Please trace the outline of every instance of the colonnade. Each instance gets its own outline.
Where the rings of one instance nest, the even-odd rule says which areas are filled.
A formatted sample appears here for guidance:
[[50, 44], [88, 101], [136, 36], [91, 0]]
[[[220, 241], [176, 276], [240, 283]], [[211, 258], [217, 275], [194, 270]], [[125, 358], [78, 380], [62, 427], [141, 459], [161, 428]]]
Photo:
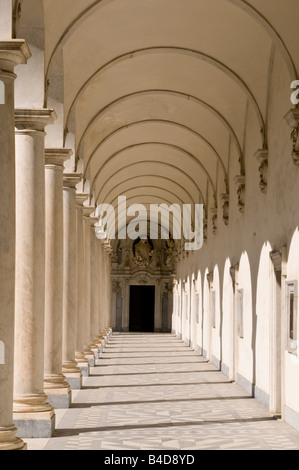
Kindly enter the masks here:
[[0, 178], [1, 197], [0, 214], [0, 337], [1, 341], [0, 420], [0, 450], [27, 448], [22, 438], [51, 437], [55, 428], [55, 408], [68, 408], [71, 403], [71, 390], [82, 388], [82, 377], [89, 374], [90, 367], [100, 355], [110, 335], [110, 279], [109, 275], [111, 248], [108, 241], [96, 239], [94, 227], [97, 220], [93, 215], [95, 207], [86, 207], [89, 195], [80, 193], [77, 189], [83, 175], [65, 172], [64, 164], [72, 156], [72, 150], [63, 148], [45, 148], [45, 129], [53, 123], [56, 117], [55, 111], [48, 109], [14, 109], [14, 67], [30, 59], [30, 51], [23, 40], [8, 40], [0, 43], [0, 80], [4, 85], [4, 102], [0, 107], [0, 156], [2, 167]]

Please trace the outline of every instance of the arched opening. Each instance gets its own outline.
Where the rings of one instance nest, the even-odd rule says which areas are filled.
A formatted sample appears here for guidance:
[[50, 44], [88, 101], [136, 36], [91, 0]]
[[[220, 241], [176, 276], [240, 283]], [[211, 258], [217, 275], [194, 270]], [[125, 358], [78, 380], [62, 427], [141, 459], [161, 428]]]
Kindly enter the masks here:
[[237, 287], [235, 294], [236, 310], [236, 357], [236, 381], [251, 394], [253, 395], [253, 359], [254, 355], [253, 350], [253, 345], [252, 294], [252, 284], [250, 262], [247, 252], [244, 252], [241, 257], [239, 265]]

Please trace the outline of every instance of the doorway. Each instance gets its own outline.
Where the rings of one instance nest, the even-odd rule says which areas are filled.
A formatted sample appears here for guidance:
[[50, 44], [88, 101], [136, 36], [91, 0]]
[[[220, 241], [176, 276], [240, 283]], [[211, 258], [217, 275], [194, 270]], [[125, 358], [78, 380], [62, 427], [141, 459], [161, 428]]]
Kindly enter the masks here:
[[130, 323], [129, 328], [131, 332], [154, 332], [155, 303], [155, 286], [130, 286]]

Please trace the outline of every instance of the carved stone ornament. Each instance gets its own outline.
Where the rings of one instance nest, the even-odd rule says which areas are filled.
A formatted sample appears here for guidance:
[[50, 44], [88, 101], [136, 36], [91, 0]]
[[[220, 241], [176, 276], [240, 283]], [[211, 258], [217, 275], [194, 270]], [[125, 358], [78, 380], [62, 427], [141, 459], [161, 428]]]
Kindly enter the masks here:
[[212, 228], [213, 234], [216, 234], [217, 230], [217, 225], [218, 211], [217, 207], [211, 209], [212, 221]]
[[208, 237], [208, 225], [207, 218], [205, 218], [203, 222], [203, 234], [204, 242], [206, 242]]
[[222, 217], [225, 224], [226, 225], [228, 225], [229, 221], [229, 194], [225, 193], [224, 193], [220, 195], [220, 197], [222, 205]]
[[153, 252], [154, 252], [151, 245], [150, 244], [147, 239], [141, 239], [135, 246], [135, 255], [133, 259], [136, 265], [141, 267], [145, 267], [149, 265], [150, 264], [152, 260]]
[[121, 293], [121, 287], [119, 282], [115, 281], [113, 281], [112, 284], [112, 291], [115, 293]]
[[169, 267], [171, 266], [174, 259], [175, 244], [173, 240], [167, 240], [165, 244], [165, 264], [168, 268]]
[[285, 119], [291, 128], [293, 129], [291, 133], [291, 140], [293, 145], [292, 150], [292, 157], [293, 161], [296, 166], [299, 166], [299, 110], [298, 108], [294, 108], [289, 111], [285, 117]]
[[111, 257], [111, 262], [114, 264], [118, 264], [118, 255], [114, 250]]
[[235, 178], [236, 188], [237, 188], [238, 204], [239, 211], [242, 213], [244, 213], [245, 209], [245, 193], [246, 179], [244, 175], [240, 175]]
[[127, 249], [125, 251], [125, 269], [129, 269], [130, 267], [130, 251], [131, 250]]
[[138, 278], [138, 281], [139, 285], [147, 285], [148, 283], [148, 278], [145, 276], [141, 276], [143, 277]]
[[259, 168], [260, 180], [260, 188], [263, 193], [266, 193], [267, 191], [268, 170], [268, 150], [266, 149], [261, 149], [256, 152], [255, 156], [258, 161], [260, 164]]

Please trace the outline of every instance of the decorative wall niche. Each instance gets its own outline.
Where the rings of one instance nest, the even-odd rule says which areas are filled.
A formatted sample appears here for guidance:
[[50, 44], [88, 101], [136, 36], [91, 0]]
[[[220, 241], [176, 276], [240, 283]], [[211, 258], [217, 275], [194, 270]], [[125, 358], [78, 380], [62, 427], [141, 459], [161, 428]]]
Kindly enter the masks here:
[[215, 290], [212, 290], [211, 293], [211, 314], [212, 328], [216, 329], [216, 294]]
[[287, 323], [286, 321], [287, 329], [287, 349], [289, 353], [297, 356], [298, 354], [298, 300], [298, 281], [286, 281], [286, 307]]
[[236, 302], [237, 322], [237, 333], [239, 337], [240, 338], [244, 339], [244, 290], [242, 289], [238, 289], [236, 293]]
[[195, 313], [196, 323], [199, 324], [199, 301], [200, 303], [199, 293], [196, 293], [195, 302]]

